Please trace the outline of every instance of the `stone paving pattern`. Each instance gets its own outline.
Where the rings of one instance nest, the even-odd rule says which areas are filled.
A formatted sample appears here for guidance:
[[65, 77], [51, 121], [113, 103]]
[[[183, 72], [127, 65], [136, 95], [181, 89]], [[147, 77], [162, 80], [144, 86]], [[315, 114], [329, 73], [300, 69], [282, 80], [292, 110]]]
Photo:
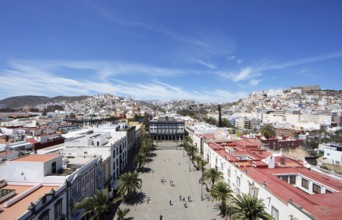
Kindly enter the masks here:
[[[218, 211], [214, 210], [215, 202], [209, 201], [207, 192], [204, 185], [203, 189], [204, 201], [201, 200], [201, 185], [199, 182], [201, 175], [201, 171], [197, 171], [191, 163], [191, 171], [189, 171], [189, 158], [182, 148], [167, 146], [158, 147], [157, 150], [153, 151], [157, 156], [152, 157], [153, 161], [144, 166], [151, 169], [151, 172], [139, 174], [142, 181], [142, 191], [145, 195], [143, 202], [133, 205], [121, 204], [120, 208], [128, 208], [131, 210], [126, 217], [140, 220], [161, 219], [161, 215], [163, 220], [176, 219], [184, 220], [188, 219], [205, 220], [220, 219], [217, 215]], [[184, 206], [185, 202], [179, 200], [180, 195], [185, 198], [187, 208]], [[160, 182], [163, 177], [166, 181], [164, 183]], [[189, 202], [188, 200], [189, 195], [193, 201]], [[174, 186], [171, 186], [170, 181], [173, 181]], [[148, 197], [150, 197], [150, 201], [146, 202]], [[171, 199], [172, 205], [169, 204]]]

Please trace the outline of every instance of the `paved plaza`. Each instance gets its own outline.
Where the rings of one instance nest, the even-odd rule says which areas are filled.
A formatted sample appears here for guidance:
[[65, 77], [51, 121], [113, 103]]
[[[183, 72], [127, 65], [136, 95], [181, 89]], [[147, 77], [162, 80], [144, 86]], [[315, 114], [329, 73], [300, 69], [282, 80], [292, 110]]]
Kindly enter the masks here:
[[[215, 202], [208, 201], [208, 194], [204, 186], [203, 189], [203, 197], [205, 198], [202, 202], [201, 197], [202, 186], [199, 182], [201, 171], [195, 171], [192, 163], [189, 168], [189, 158], [182, 148], [171, 147], [171, 145], [167, 146], [163, 143], [164, 146], [158, 146], [156, 150], [152, 152], [157, 155], [151, 158], [154, 160], [145, 166], [151, 169], [150, 172], [140, 174], [140, 178], [142, 179], [142, 192], [145, 196], [143, 202], [133, 205], [121, 204], [120, 208], [129, 208], [130, 211], [127, 217], [131, 217], [140, 220], [161, 219], [161, 215], [163, 220], [178, 219], [182, 220], [188, 219], [205, 220], [220, 219], [217, 216], [218, 212], [214, 208]], [[162, 178], [166, 179], [164, 183], [162, 183]], [[190, 196], [191, 202], [187, 201]], [[148, 202], [148, 196], [151, 200]], [[190, 167], [192, 171], [188, 171]], [[173, 185], [169, 181], [173, 181]]]

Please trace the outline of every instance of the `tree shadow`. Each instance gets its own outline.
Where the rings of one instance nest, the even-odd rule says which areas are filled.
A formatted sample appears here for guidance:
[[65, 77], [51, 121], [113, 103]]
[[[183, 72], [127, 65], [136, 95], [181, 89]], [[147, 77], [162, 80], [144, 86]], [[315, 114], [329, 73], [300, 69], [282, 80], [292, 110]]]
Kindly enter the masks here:
[[146, 198], [146, 194], [142, 192], [139, 192], [137, 193], [131, 198], [125, 200], [124, 203], [128, 205], [135, 205], [143, 203], [145, 198]]
[[156, 153], [152, 152], [153, 153], [149, 153], [149, 157], [156, 157], [158, 155]]
[[147, 167], [144, 167], [138, 171], [142, 172], [140, 173], [149, 173], [153, 170], [152, 169]]

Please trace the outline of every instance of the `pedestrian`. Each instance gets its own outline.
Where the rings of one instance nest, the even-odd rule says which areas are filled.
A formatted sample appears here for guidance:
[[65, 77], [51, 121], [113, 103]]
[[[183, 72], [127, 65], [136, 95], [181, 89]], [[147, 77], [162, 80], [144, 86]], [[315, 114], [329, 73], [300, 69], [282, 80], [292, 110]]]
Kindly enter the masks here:
[[185, 197], [183, 197], [183, 202], [185, 202]]
[[184, 206], [186, 209], [187, 207], [187, 203], [185, 201]]
[[182, 201], [182, 197], [183, 196], [179, 195], [179, 200]]
[[164, 219], [163, 218], [162, 214], [161, 216], [160, 214], [160, 220]]
[[190, 196], [188, 196], [188, 200], [190, 203]]
[[172, 202], [170, 198], [169, 202], [171, 206], [172, 204]]

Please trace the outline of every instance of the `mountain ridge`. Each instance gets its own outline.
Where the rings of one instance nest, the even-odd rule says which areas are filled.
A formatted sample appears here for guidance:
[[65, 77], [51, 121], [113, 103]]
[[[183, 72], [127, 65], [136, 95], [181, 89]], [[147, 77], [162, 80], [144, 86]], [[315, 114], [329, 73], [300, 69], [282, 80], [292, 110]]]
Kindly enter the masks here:
[[6, 106], [6, 108], [12, 108], [16, 109], [21, 108], [25, 106], [35, 107], [36, 105], [50, 103], [48, 102], [64, 101], [68, 102], [77, 101], [83, 100], [90, 97], [91, 96], [58, 96], [54, 97], [40, 96], [30, 95], [27, 95], [23, 96], [16, 96], [10, 97], [0, 100], [0, 105], [2, 104]]

